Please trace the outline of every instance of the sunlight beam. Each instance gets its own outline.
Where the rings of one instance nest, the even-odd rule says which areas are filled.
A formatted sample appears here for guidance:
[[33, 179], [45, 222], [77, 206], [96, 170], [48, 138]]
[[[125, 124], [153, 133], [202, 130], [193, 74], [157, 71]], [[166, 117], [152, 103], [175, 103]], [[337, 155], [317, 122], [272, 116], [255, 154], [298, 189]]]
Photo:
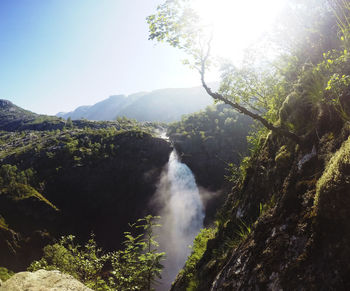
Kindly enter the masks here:
[[242, 58], [244, 49], [248, 47], [254, 42], [258, 41], [262, 36], [272, 29], [276, 17], [282, 9], [284, 4], [284, 0], [264, 0], [266, 1], [257, 0], [194, 0], [193, 7], [202, 19], [204, 25], [211, 25], [213, 28], [214, 39], [212, 45], [213, 54], [236, 61]]

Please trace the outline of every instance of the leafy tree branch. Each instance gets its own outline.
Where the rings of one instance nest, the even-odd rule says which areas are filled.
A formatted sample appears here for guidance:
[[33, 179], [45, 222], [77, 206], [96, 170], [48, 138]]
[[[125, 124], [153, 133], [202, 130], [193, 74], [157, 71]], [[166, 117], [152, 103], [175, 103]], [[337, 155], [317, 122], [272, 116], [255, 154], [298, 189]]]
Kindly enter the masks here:
[[[192, 68], [197, 70], [200, 74], [202, 86], [211, 97], [216, 101], [220, 101], [231, 106], [237, 111], [250, 117], [258, 121], [267, 128], [278, 134], [289, 138], [297, 143], [301, 142], [300, 137], [282, 126], [276, 126], [263, 114], [270, 110], [269, 99], [273, 99], [268, 89], [271, 85], [271, 78], [260, 81], [254, 72], [249, 72], [242, 70], [226, 70], [223, 75], [220, 91], [214, 92], [205, 81], [206, 71], [212, 65], [211, 52], [211, 45], [213, 37], [210, 27], [202, 24], [200, 18], [191, 7], [189, 0], [168, 0], [163, 4], [158, 7], [156, 13], [147, 18], [150, 33], [149, 39], [167, 43], [174, 47], [184, 51], [191, 58], [183, 62]], [[231, 67], [226, 64], [226, 69]]]

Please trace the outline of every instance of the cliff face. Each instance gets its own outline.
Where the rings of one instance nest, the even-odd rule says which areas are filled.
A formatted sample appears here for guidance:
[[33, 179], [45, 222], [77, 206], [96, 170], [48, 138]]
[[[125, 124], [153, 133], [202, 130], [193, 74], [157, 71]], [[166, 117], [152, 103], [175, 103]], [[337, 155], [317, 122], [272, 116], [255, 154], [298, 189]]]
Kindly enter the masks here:
[[171, 290], [183, 290], [194, 285], [193, 290], [349, 290], [350, 230], [350, 184], [349, 180], [350, 168], [350, 124], [341, 120], [331, 108], [318, 107], [314, 120], [308, 119], [309, 128], [302, 130], [304, 141], [302, 147], [290, 141], [270, 133], [264, 143], [251, 159], [246, 171], [246, 175], [242, 183], [235, 186], [220, 213], [217, 231], [214, 239], [208, 241], [206, 251], [196, 266], [191, 281], [180, 273]]
[[187, 164], [196, 176], [196, 182], [201, 186], [213, 191], [222, 190], [226, 185], [225, 175], [229, 173], [230, 164], [239, 164], [242, 157], [248, 152], [247, 147], [247, 136], [253, 123], [251, 119], [234, 111], [230, 106], [223, 104], [217, 104], [197, 113], [185, 116], [182, 121], [171, 124], [168, 129], [168, 134], [182, 161]]

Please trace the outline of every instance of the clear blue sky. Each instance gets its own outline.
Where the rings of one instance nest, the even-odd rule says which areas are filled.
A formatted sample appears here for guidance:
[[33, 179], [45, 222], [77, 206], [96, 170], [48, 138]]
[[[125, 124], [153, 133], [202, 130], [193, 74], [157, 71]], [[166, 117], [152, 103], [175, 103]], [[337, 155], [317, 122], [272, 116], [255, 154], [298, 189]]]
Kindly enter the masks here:
[[186, 87], [199, 85], [198, 75], [181, 64], [182, 57], [179, 52], [165, 45], [158, 45], [148, 40], [148, 29], [145, 17], [154, 12], [157, 5], [163, 2], [162, 0], [0, 0], [0, 98], [9, 100], [22, 107], [38, 113], [54, 114], [60, 111], [70, 111], [81, 105], [93, 104], [114, 94], [125, 94], [171, 87]]

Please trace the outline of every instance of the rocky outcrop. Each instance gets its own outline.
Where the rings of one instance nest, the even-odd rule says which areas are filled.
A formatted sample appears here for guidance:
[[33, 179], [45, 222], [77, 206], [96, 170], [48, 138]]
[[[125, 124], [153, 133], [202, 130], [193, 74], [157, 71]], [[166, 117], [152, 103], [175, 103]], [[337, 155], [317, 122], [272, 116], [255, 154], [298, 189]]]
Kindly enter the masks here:
[[[350, 184], [349, 180], [350, 170], [350, 122], [343, 122], [329, 110], [328, 114], [315, 121], [312, 128], [308, 130], [303, 147], [294, 144], [290, 141], [273, 134], [269, 135], [259, 151], [251, 159], [246, 169], [246, 176], [242, 183], [234, 188], [222, 210], [218, 222], [219, 226], [215, 239], [208, 241], [207, 249], [196, 267], [196, 271], [190, 282], [183, 276], [179, 275], [171, 290], [184, 290], [191, 284], [196, 286], [195, 290], [308, 290], [349, 290], [350, 231], [349, 227], [350, 213]], [[250, 224], [250, 231], [245, 227]]]
[[18, 273], [13, 276], [1, 285], [0, 281], [0, 291], [93, 291], [84, 285], [80, 282], [75, 279], [70, 275], [64, 274], [58, 271], [52, 271], [41, 270], [34, 272], [24, 272]]

